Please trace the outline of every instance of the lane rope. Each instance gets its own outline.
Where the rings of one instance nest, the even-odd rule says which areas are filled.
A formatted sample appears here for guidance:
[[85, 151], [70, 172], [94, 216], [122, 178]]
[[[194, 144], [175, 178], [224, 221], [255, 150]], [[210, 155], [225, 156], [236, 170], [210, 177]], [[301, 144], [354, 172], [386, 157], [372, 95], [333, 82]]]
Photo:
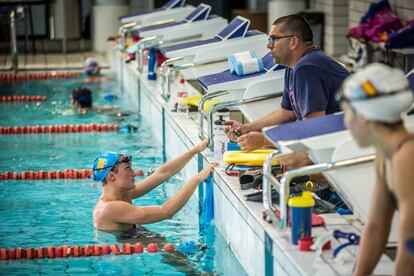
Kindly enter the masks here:
[[120, 126], [116, 124], [112, 125], [106, 124], [81, 124], [79, 125], [45, 125], [41, 126], [37, 125], [27, 126], [0, 126], [0, 135], [9, 135], [33, 133], [65, 133], [88, 132], [100, 132], [119, 131]]
[[0, 74], [0, 80], [8, 81], [19, 80], [38, 80], [55, 79], [59, 79], [78, 78], [80, 75], [80, 73], [74, 72], [49, 72], [47, 73], [41, 72], [37, 73], [4, 73]]
[[142, 243], [139, 242], [133, 245], [129, 243], [123, 243], [121, 249], [118, 244], [106, 245], [89, 245], [81, 246], [77, 245], [71, 246], [66, 245], [58, 246], [53, 246], [33, 248], [23, 248], [19, 247], [8, 249], [4, 248], [0, 248], [0, 260], [9, 260], [32, 259], [55, 258], [65, 258], [72, 257], [74, 258], [81, 257], [100, 256], [112, 254], [116, 256], [148, 252], [148, 253], [165, 252], [171, 252], [175, 251], [175, 246], [167, 242], [161, 250], [157, 243], [149, 243], [145, 249]]
[[14, 95], [12, 96], [0, 96], [0, 103], [20, 102], [35, 102], [46, 101], [48, 97], [44, 96], [36, 95], [37, 96], [21, 95]]
[[[34, 171], [32, 170], [20, 172], [11, 172], [7, 171], [0, 174], [0, 180], [33, 180], [56, 179], [83, 179], [90, 178], [92, 174], [92, 170], [64, 169], [66, 170], [46, 171], [41, 170], [39, 171]], [[143, 170], [137, 169], [135, 172], [135, 176], [143, 176], [144, 174]]]

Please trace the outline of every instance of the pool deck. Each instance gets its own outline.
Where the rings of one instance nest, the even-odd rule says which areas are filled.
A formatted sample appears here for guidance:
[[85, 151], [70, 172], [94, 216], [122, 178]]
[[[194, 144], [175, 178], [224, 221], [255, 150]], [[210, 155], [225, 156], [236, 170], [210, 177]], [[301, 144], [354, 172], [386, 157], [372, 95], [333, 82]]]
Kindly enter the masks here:
[[[290, 228], [283, 232], [262, 218], [263, 204], [245, 201], [244, 195], [253, 191], [241, 191], [237, 177], [230, 177], [223, 173], [223, 167], [217, 167], [214, 173], [214, 204], [215, 210], [214, 223], [221, 232], [241, 264], [249, 275], [351, 275], [356, 258], [357, 246], [346, 247], [335, 260], [331, 258], [332, 250], [325, 250], [320, 256], [315, 252], [303, 252], [290, 242]], [[136, 62], [125, 63], [126, 57], [114, 47], [109, 47], [107, 55], [109, 64], [123, 86], [124, 90], [143, 117], [151, 123], [155, 134], [157, 143], [162, 143], [166, 154], [170, 159], [175, 157], [199, 142], [197, 116], [188, 116], [170, 111], [170, 105], [160, 96], [160, 85], [155, 81], [149, 81], [144, 73], [140, 74], [136, 69]], [[359, 232], [363, 227], [351, 216], [341, 216], [337, 214], [320, 215], [325, 219], [326, 225], [322, 227], [316, 227], [311, 230], [314, 237], [335, 229], [346, 231]], [[188, 164], [183, 172], [186, 179], [197, 173], [201, 167], [206, 165], [212, 161], [212, 154], [207, 150]], [[393, 263], [391, 259], [383, 255], [373, 274], [392, 275], [393, 271]], [[337, 247], [341, 242], [334, 240], [331, 248]], [[201, 188], [197, 196], [201, 198], [203, 193]]]

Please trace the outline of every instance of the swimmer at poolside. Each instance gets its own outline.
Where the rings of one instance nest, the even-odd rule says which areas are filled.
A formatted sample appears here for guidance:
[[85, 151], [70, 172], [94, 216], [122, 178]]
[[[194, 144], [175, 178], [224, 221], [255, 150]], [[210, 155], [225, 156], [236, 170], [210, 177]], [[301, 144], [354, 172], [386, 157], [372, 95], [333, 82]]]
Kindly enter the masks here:
[[345, 80], [339, 99], [345, 112], [345, 124], [360, 147], [366, 147], [373, 146], [376, 150], [376, 184], [371, 193], [371, 204], [368, 219], [364, 226], [358, 257], [353, 275], [372, 275], [382, 254], [385, 252], [391, 228], [394, 213], [399, 212], [398, 238], [393, 275], [413, 275], [414, 267], [414, 260], [411, 256], [405, 243], [414, 237], [414, 188], [413, 184], [414, 172], [414, 134], [409, 132], [405, 127], [402, 120], [402, 114], [408, 111], [413, 101], [413, 96], [407, 80], [401, 70], [377, 63], [372, 63]]
[[93, 164], [93, 180], [103, 182], [103, 192], [93, 211], [93, 223], [95, 228], [102, 231], [113, 233], [118, 235], [127, 235], [131, 236], [142, 234], [140, 230], [146, 231], [141, 225], [169, 219], [183, 207], [196, 189], [199, 183], [203, 182], [217, 164], [214, 163], [204, 169], [192, 178], [174, 195], [163, 204], [159, 206], [151, 206], [141, 207], [132, 205], [132, 200], [145, 195], [176, 174], [197, 154], [205, 150], [208, 141], [206, 139], [189, 151], [160, 167], [151, 175], [136, 185], [134, 182], [135, 173], [131, 166], [131, 157], [116, 153], [108, 152], [101, 153], [95, 160]]

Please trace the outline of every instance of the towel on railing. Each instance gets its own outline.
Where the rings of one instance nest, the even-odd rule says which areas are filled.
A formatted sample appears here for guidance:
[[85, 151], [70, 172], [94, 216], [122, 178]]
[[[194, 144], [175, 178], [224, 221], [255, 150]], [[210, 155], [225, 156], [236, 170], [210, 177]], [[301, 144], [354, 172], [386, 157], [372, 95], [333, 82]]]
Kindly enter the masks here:
[[200, 218], [200, 222], [202, 226], [206, 226], [210, 224], [214, 217], [214, 198], [213, 189], [214, 191], [213, 184], [214, 186], [213, 181], [211, 174], [206, 178], [205, 183], [205, 193], [204, 202], [201, 215]]
[[235, 73], [239, 76], [241, 76], [249, 74], [263, 71], [264, 69], [263, 61], [257, 57], [256, 53], [253, 51], [246, 51], [238, 53], [229, 56], [228, 59], [229, 68], [231, 73]]

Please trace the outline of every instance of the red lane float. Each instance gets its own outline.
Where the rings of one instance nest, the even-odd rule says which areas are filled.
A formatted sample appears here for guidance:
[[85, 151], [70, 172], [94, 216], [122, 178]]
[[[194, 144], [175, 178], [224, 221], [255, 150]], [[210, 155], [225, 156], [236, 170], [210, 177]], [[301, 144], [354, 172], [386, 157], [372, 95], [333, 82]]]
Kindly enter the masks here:
[[70, 169], [66, 169], [62, 171], [31, 171], [33, 170], [28, 171], [24, 171], [19, 173], [15, 172], [6, 172], [0, 173], [0, 180], [32, 180], [55, 179], [83, 179], [90, 178], [92, 174], [92, 170], [82, 170]]
[[164, 245], [164, 251], [168, 252], [172, 252], [176, 250], [175, 249], [174, 245], [173, 245], [169, 243], [168, 243]]
[[[117, 255], [130, 255], [136, 253], [144, 253], [142, 252], [154, 253], [160, 251], [157, 243], [149, 243], [145, 251], [142, 243], [137, 243], [133, 245], [129, 243], [124, 243], [121, 250], [118, 244], [108, 245], [92, 245], [78, 246], [80, 245], [70, 246], [66, 245], [54, 247], [55, 246], [39, 247], [37, 249], [29, 248], [23, 248], [19, 247], [10, 249], [0, 248], [0, 260], [38, 259], [49, 258], [66, 258], [71, 257], [75, 258], [79, 257], [100, 256], [112, 254]], [[164, 245], [164, 252], [171, 252], [175, 250], [175, 248], [172, 244], [168, 243]]]
[[10, 73], [4, 73], [0, 74], [0, 80], [10, 81], [19, 80], [36, 80], [55, 79], [59, 79], [78, 78], [80, 75], [80, 73], [74, 72], [49, 72], [45, 73], [16, 73], [18, 74]]
[[149, 243], [151, 244], [148, 244], [147, 248], [147, 252], [153, 253], [158, 252], [158, 244], [154, 243]]
[[20, 102], [35, 102], [46, 101], [47, 99], [47, 97], [38, 95], [37, 96], [19, 95], [18, 96], [14, 95], [12, 96], [0, 96], [0, 103]]
[[[66, 169], [62, 171], [44, 171], [42, 170], [38, 171], [34, 171], [30, 170], [17, 173], [18, 172], [11, 172], [5, 171], [7, 172], [0, 173], [0, 180], [32, 180], [55, 179], [83, 179], [90, 178], [92, 174], [92, 170]], [[143, 171], [139, 169], [135, 171], [135, 176], [143, 176]]]
[[0, 126], [0, 134], [7, 135], [11, 135], [33, 133], [64, 133], [87, 132], [100, 132], [119, 131], [119, 125], [97, 124], [83, 124], [79, 125], [45, 125], [41, 126], [37, 125], [29, 126]]

